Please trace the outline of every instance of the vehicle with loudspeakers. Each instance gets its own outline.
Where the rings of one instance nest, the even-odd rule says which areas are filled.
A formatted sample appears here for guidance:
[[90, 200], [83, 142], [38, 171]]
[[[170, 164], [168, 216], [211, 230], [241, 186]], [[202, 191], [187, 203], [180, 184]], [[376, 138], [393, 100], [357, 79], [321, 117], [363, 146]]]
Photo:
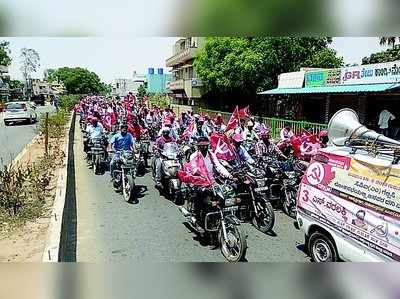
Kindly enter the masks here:
[[320, 150], [312, 160], [304, 175], [297, 194], [297, 225], [305, 234], [305, 245], [313, 261], [320, 262], [343, 261], [400, 261], [400, 142], [393, 140], [367, 128], [360, 123], [357, 115], [352, 109], [342, 109], [333, 116], [328, 126], [329, 146]]

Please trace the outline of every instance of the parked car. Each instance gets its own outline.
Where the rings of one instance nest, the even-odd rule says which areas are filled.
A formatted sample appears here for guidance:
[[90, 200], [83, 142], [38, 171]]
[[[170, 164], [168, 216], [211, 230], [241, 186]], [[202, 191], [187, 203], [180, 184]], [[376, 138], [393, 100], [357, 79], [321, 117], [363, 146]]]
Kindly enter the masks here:
[[7, 127], [10, 123], [24, 122], [33, 123], [37, 121], [37, 118], [36, 107], [34, 103], [18, 101], [19, 102], [9, 102], [5, 104], [4, 122]]

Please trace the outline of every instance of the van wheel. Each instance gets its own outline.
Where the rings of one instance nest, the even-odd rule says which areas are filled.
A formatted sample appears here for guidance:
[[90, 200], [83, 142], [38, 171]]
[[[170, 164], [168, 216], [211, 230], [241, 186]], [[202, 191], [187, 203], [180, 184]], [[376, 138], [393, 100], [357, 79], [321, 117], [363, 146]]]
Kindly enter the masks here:
[[335, 246], [333, 241], [324, 234], [318, 232], [314, 232], [311, 236], [308, 243], [308, 249], [311, 257], [314, 262], [334, 262], [338, 261], [338, 254]]
[[7, 121], [4, 121], [5, 126], [9, 126], [11, 124]]

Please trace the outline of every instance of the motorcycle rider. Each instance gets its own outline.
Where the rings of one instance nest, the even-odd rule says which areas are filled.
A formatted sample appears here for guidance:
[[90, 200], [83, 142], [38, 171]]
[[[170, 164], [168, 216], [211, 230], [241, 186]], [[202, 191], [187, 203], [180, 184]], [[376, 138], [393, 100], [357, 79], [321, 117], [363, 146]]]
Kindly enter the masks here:
[[98, 118], [94, 117], [91, 117], [90, 120], [90, 124], [87, 126], [86, 131], [87, 135], [88, 133], [88, 139], [86, 143], [85, 145], [84, 143], [84, 150], [86, 153], [90, 150], [89, 145], [93, 139], [102, 138], [104, 137], [104, 129], [101, 123], [99, 123]]
[[161, 130], [161, 136], [157, 138], [154, 147], [155, 161], [154, 159], [155, 169], [155, 186], [158, 188], [162, 187], [161, 180], [161, 166], [162, 168], [161, 152], [163, 151], [165, 143], [171, 143], [175, 142], [175, 140], [171, 135], [171, 129], [168, 127], [163, 127]]
[[280, 135], [281, 142], [290, 142], [290, 140], [294, 135], [294, 134], [290, 125], [291, 124], [286, 124], [284, 128], [281, 130]]
[[247, 126], [244, 130], [243, 133], [243, 137], [246, 142], [250, 142], [250, 143], [259, 139], [259, 138], [257, 134], [253, 128], [254, 128], [254, 125], [252, 121], [248, 121]]
[[260, 140], [256, 143], [255, 148], [255, 152], [257, 157], [261, 158], [265, 156], [267, 156], [275, 158], [279, 157], [285, 160], [287, 159], [287, 158], [274, 143], [271, 142], [270, 137], [271, 139], [270, 132], [268, 131], [262, 131], [260, 134]]
[[243, 145], [244, 140], [242, 134], [238, 133], [235, 133], [232, 139], [233, 143], [236, 153], [236, 157], [231, 163], [235, 164], [233, 165], [238, 165], [244, 162], [248, 163], [250, 165], [254, 164], [255, 162], [254, 160], [248, 152]]
[[[223, 178], [231, 180], [235, 180], [233, 176], [229, 172], [219, 161], [215, 154], [209, 150], [209, 145], [210, 143], [208, 137], [204, 136], [200, 136], [197, 141], [197, 151], [191, 155], [189, 163], [193, 164], [198, 163], [199, 159], [203, 160], [203, 164], [209, 178], [214, 178], [216, 173]], [[203, 218], [198, 216], [200, 212], [208, 207], [212, 204], [209, 200], [211, 196], [208, 196], [209, 189], [199, 186], [193, 185], [194, 206], [194, 210], [197, 220], [201, 223], [203, 223]], [[198, 173], [193, 173], [192, 176], [202, 176]]]
[[202, 117], [197, 117], [197, 114], [195, 117], [195, 127], [189, 139], [189, 144], [192, 145], [196, 144], [198, 139], [201, 137], [207, 137], [207, 135], [204, 131], [203, 128], [204, 122], [204, 118]]
[[115, 179], [114, 172], [116, 169], [117, 163], [120, 159], [120, 155], [121, 151], [125, 150], [129, 150], [134, 151], [135, 138], [129, 133], [128, 132], [128, 125], [124, 123], [121, 127], [120, 132], [119, 132], [113, 136], [110, 142], [108, 150], [114, 149], [115, 153], [110, 163], [110, 171], [112, 180], [114, 180]]

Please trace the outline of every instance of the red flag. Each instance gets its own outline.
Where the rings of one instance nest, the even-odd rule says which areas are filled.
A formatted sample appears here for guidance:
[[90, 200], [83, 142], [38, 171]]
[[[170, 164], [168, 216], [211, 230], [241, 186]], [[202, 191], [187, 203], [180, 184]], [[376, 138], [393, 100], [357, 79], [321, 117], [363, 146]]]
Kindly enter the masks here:
[[233, 129], [237, 129], [236, 128], [239, 124], [239, 119], [238, 114], [239, 112], [238, 107], [237, 105], [229, 120], [225, 130], [227, 132]]
[[193, 120], [190, 124], [185, 130], [182, 134], [180, 138], [180, 140], [183, 140], [190, 136], [193, 132], [195, 123]]
[[250, 117], [250, 113], [249, 106], [248, 106], [244, 108], [239, 110], [238, 112], [238, 116], [241, 120], [242, 119]]
[[184, 164], [182, 170], [178, 171], [178, 176], [181, 181], [188, 184], [192, 184], [197, 186], [201, 186], [205, 187], [210, 186], [214, 183], [213, 175], [208, 172], [203, 156], [199, 153], [196, 157], [189, 162]]
[[225, 135], [221, 133], [215, 133], [215, 132], [211, 134], [210, 140], [210, 144], [213, 151], [217, 157], [219, 159], [227, 161], [231, 161], [231, 160], [235, 159], [236, 155], [235, 154], [235, 150], [233, 146], [229, 141], [228, 137]]

